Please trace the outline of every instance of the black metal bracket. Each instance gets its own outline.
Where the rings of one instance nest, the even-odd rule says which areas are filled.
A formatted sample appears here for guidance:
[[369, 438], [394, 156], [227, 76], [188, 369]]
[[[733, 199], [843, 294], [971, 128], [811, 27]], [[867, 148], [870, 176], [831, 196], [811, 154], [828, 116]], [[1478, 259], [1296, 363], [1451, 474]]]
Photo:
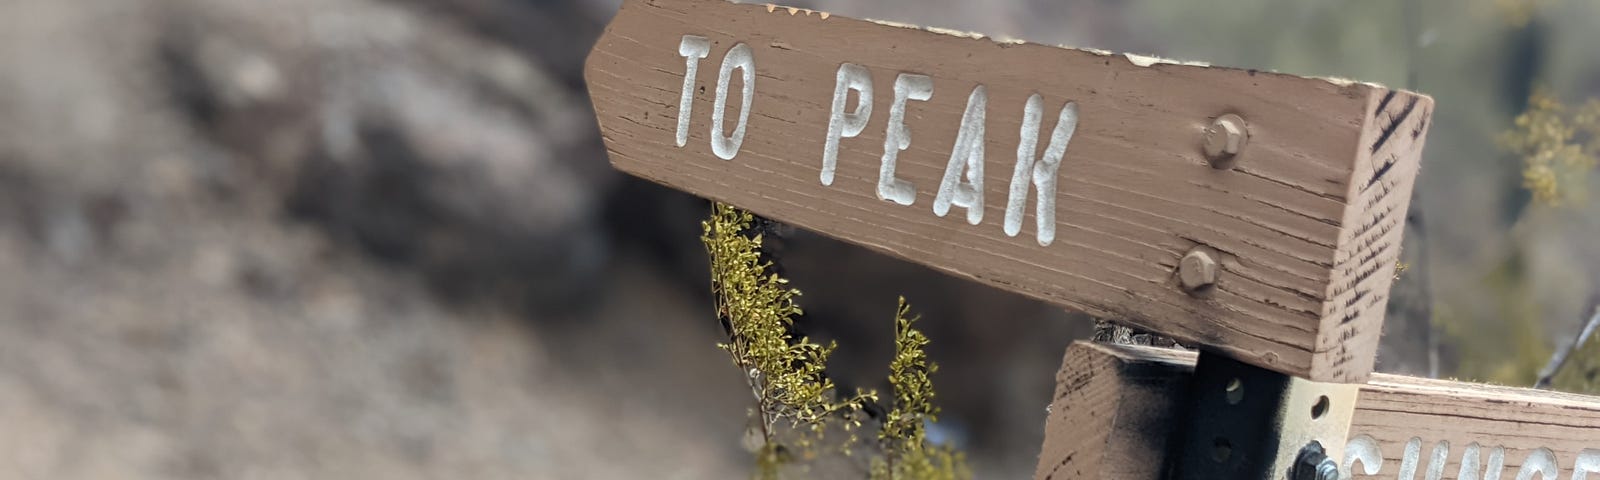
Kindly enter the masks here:
[[1226, 479], [1231, 480], [1335, 480], [1339, 479], [1338, 462], [1346, 441], [1359, 387], [1355, 385], [1312, 382], [1241, 362], [1218, 354], [1202, 352], [1190, 385], [1188, 408], [1172, 437], [1164, 478], [1170, 480]]

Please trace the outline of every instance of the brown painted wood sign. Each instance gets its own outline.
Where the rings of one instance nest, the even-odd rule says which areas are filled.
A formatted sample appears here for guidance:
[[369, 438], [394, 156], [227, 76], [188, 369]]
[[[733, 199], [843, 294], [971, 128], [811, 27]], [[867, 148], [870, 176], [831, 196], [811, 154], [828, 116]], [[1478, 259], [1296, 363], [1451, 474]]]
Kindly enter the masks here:
[[617, 169], [985, 283], [1200, 344], [1256, 365], [1320, 381], [1360, 382], [1371, 369], [1407, 204], [1432, 109], [1430, 98], [1369, 84], [1176, 63], [1149, 58], [1021, 43], [844, 18], [800, 9], [704, 0], [627, 0], [588, 58], [586, 75], [609, 154]]
[[[1350, 439], [1339, 459], [1344, 478], [1423, 479], [1504, 480], [1600, 478], [1600, 403], [1591, 397], [1550, 392], [1377, 374], [1362, 389], [1356, 401]], [[1185, 394], [1196, 356], [1192, 353], [1157, 348], [1078, 343], [1068, 349], [1046, 425], [1046, 436], [1035, 475], [1038, 480], [1087, 479], [1156, 480], [1169, 451], [1166, 446]]]

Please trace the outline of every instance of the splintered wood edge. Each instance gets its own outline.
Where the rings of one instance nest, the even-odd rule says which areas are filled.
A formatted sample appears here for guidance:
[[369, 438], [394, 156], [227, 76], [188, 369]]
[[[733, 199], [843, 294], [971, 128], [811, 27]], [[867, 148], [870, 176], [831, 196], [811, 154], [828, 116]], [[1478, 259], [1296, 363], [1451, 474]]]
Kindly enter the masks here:
[[[1374, 362], [1392, 268], [1432, 106], [1429, 98], [1368, 83], [1178, 62], [1158, 58], [991, 39], [975, 34], [834, 16], [809, 10], [771, 5], [742, 5], [716, 0], [628, 0], [590, 56], [585, 70], [612, 162], [621, 170], [674, 188], [732, 204], [836, 238], [928, 265], [938, 270], [1198, 344], [1255, 365], [1319, 381], [1358, 383], [1366, 379]], [[792, 211], [779, 194], [819, 199], [815, 186], [773, 185], [761, 192], [731, 190], [742, 178], [694, 179], [708, 167], [660, 161], [652, 156], [683, 157], [704, 146], [672, 147], [670, 130], [664, 145], [652, 135], [677, 104], [676, 85], [654, 85], [639, 78], [672, 74], [681, 84], [683, 64], [640, 58], [639, 35], [661, 23], [690, 27], [679, 35], [709, 35], [723, 46], [749, 40], [760, 55], [794, 55], [798, 38], [764, 34], [765, 28], [798, 29], [786, 16], [823, 35], [871, 33], [904, 44], [934, 44], [986, 54], [1034, 58], [1136, 76], [1137, 70], [1189, 81], [1196, 95], [1160, 94], [1151, 102], [1175, 101], [1168, 114], [1183, 109], [1185, 122], [1207, 122], [1191, 108], [1197, 94], [1223, 93], [1242, 102], [1208, 114], [1249, 107], [1272, 111], [1282, 121], [1263, 125], [1280, 133], [1262, 145], [1280, 149], [1270, 155], [1296, 154], [1256, 165], [1242, 159], [1238, 175], [1307, 193], [1290, 204], [1272, 204], [1270, 194], [1222, 189], [1236, 206], [1252, 201], [1273, 205], [1274, 211], [1228, 211], [1226, 206], [1202, 205], [1184, 222], [1221, 227], [1260, 214], [1264, 225], [1279, 227], [1290, 221], [1321, 221], [1317, 229], [1279, 231], [1280, 239], [1253, 233], [1226, 233], [1152, 228], [1142, 247], [1109, 248], [1123, 258], [1094, 267], [1110, 270], [1129, 258], [1164, 267], [1169, 262], [1139, 249], [1173, 250], [1172, 266], [1183, 253], [1174, 243], [1209, 245], [1206, 237], [1231, 236], [1239, 251], [1222, 251], [1219, 294], [1191, 299], [1177, 290], [1175, 276], [1165, 284], [1132, 282], [1155, 277], [1144, 266], [1134, 273], [1069, 272], [1085, 279], [1076, 284], [1034, 272], [999, 275], [1014, 266], [979, 265], [926, 256], [941, 249], [913, 241], [819, 226], [838, 222]], [[1180, 180], [1140, 181], [1114, 187], [1165, 202], [1186, 198], [1162, 193]], [[1171, 146], [1192, 133], [1171, 131], [1161, 145], [1140, 150], [1164, 158], [1196, 155]], [[803, 79], [770, 77], [772, 70], [763, 70], [763, 84], [834, 83], [831, 72], [806, 72]], [[1157, 114], [1130, 104], [1109, 109], [1110, 118], [1122, 123]], [[691, 97], [704, 112], [706, 75], [715, 80], [717, 57], [700, 62], [701, 94]], [[1215, 173], [1185, 171], [1173, 177], [1221, 190]], [[923, 57], [920, 73], [942, 78], [953, 66]], [[922, 236], [954, 242], [989, 239], [958, 231]], [[668, 114], [624, 116], [643, 101], [651, 109], [664, 108]], [[791, 97], [778, 99], [784, 115], [794, 115], [802, 105]], [[827, 58], [830, 66], [861, 52], [853, 46]], [[1070, 268], [1057, 256], [1032, 260], [1057, 270]], [[914, 40], [898, 33], [869, 30], [878, 27], [932, 35]], [[692, 119], [691, 138], [704, 142], [702, 119]], [[1317, 130], [1296, 129], [1292, 119], [1317, 120]], [[1038, 252], [1008, 250], [1000, 253], [1016, 261]], [[766, 161], [783, 160], [779, 152], [748, 152]], [[963, 74], [963, 81], [989, 82], [983, 75]], [[1341, 176], [1310, 178], [1317, 175], [1335, 168]], [[808, 116], [788, 130], [812, 126]], [[854, 210], [846, 212], [867, 220], [877, 218]], [[1064, 83], [1075, 88], [1089, 85], [1075, 79]], [[920, 58], [929, 54], [901, 51], [902, 55]], [[788, 151], [812, 146], [788, 143]], [[912, 165], [927, 159], [901, 158]], [[784, 170], [783, 178], [804, 178]], [[894, 68], [863, 62], [874, 69]], [[620, 148], [618, 142], [642, 143]], [[767, 173], [782, 169], [769, 163]]]
[[1412, 191], [1419, 171], [1427, 130], [1431, 123], [1433, 100], [1428, 96], [1397, 90], [1373, 89], [1368, 100], [1369, 111], [1362, 129], [1360, 146], [1346, 197], [1349, 206], [1342, 224], [1332, 277], [1324, 305], [1317, 343], [1314, 353], [1312, 372], [1329, 372], [1325, 377], [1332, 381], [1359, 383], [1371, 372], [1377, 352], [1383, 319], [1393, 282]]
[[[1412, 474], [1437, 471], [1448, 479], [1464, 472], [1488, 473], [1495, 461], [1502, 465], [1501, 479], [1518, 478], [1519, 472], [1546, 472], [1542, 478], [1576, 478], [1577, 472], [1600, 473], [1600, 398], [1538, 390], [1375, 374], [1358, 396], [1349, 445], [1339, 466], [1359, 478], [1417, 478]], [[1040, 480], [1083, 479], [1158, 480], [1167, 452], [1166, 443], [1178, 421], [1196, 355], [1178, 350], [1075, 342], [1067, 351], [1049, 411], [1035, 479]]]

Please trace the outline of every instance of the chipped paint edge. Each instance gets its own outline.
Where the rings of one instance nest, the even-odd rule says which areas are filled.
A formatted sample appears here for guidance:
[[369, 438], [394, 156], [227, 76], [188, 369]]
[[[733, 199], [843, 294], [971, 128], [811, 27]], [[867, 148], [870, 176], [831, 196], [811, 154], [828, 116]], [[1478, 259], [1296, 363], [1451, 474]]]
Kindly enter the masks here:
[[[860, 20], [880, 25], [916, 30], [948, 36], [978, 40], [986, 39], [1001, 45], [1036, 45], [1078, 51], [1100, 56], [1121, 56], [1131, 64], [1138, 67], [1147, 68], [1163, 65], [1173, 65], [1204, 68], [1213, 68], [1259, 72], [1296, 78], [1322, 81], [1341, 88], [1359, 85], [1377, 89], [1391, 89], [1381, 83], [1355, 80], [1341, 77], [1301, 75], [1271, 70], [1260, 70], [1214, 65], [1209, 62], [1173, 59], [1151, 55], [1128, 53], [1119, 53], [1097, 48], [1046, 44], [1030, 42], [1024, 39], [1004, 36], [991, 36], [981, 33], [943, 27], [919, 25], [896, 21], [864, 18]], [[792, 16], [802, 14], [809, 16], [815, 12], [823, 20], [830, 18], [831, 13], [802, 8], [783, 6], [767, 2], [764, 6], [769, 13], [777, 13], [780, 9]], [[727, 0], [731, 3], [740, 4], [739, 2]]]

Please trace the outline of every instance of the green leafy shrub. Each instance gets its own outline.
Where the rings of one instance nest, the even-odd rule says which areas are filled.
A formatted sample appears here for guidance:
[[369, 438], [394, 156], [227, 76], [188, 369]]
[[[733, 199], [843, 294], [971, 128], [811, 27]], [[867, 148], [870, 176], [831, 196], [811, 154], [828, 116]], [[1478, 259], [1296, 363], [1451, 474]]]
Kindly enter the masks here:
[[801, 292], [788, 286], [787, 280], [771, 272], [771, 262], [763, 259], [761, 253], [762, 236], [749, 234], [754, 217], [749, 213], [718, 202], [714, 207], [711, 218], [703, 222], [703, 241], [710, 257], [711, 286], [716, 302], [716, 313], [728, 336], [728, 341], [718, 346], [729, 353], [734, 363], [742, 371], [756, 403], [754, 413], [761, 438], [758, 454], [758, 477], [774, 478], [787, 450], [778, 440], [778, 428], [786, 428], [801, 433], [792, 445], [806, 455], [827, 430], [829, 419], [839, 415], [850, 427], [860, 426], [854, 415], [840, 415], [860, 410], [864, 402], [875, 399], [874, 393], [862, 393], [846, 399], [836, 399], [834, 383], [825, 376], [826, 359], [837, 346], [833, 343], [822, 345], [791, 333], [795, 318], [803, 313], [794, 300]]
[[[837, 451], [845, 457], [853, 456], [867, 406], [878, 402], [877, 392], [859, 391], [843, 399], [826, 373], [826, 361], [837, 345], [830, 341], [826, 346], [794, 334], [794, 321], [804, 313], [794, 300], [801, 292], [789, 286], [787, 280], [773, 272], [773, 263], [762, 256], [762, 236], [751, 231], [756, 217], [732, 206], [716, 203], [709, 219], [702, 223], [702, 240], [710, 257], [711, 283], [717, 314], [729, 340], [719, 345], [743, 374], [755, 403], [751, 413], [759, 443], [756, 447], [756, 478], [778, 478], [782, 466], [800, 459], [816, 459], [826, 432], [841, 430], [846, 433]], [[928, 361], [924, 348], [930, 340], [911, 326], [918, 318], [909, 316], [909, 306], [902, 297], [895, 319], [896, 347], [888, 378], [894, 392], [893, 408], [884, 416], [876, 445], [881, 455], [868, 460], [870, 478], [902, 480], [951, 480], [971, 477], [960, 454], [947, 447], [927, 445], [925, 425], [935, 420], [934, 392], [930, 377], [938, 366]]]
[[894, 394], [892, 408], [886, 415], [878, 437], [884, 454], [872, 462], [871, 479], [910, 479], [949, 480], [971, 477], [966, 470], [962, 456], [949, 447], [929, 445], [926, 438], [926, 425], [935, 421], [939, 410], [933, 403], [935, 392], [929, 375], [938, 370], [938, 365], [928, 360], [925, 349], [930, 340], [912, 326], [921, 316], [910, 316], [910, 307], [901, 296], [895, 320], [895, 354], [890, 364], [889, 382]]

